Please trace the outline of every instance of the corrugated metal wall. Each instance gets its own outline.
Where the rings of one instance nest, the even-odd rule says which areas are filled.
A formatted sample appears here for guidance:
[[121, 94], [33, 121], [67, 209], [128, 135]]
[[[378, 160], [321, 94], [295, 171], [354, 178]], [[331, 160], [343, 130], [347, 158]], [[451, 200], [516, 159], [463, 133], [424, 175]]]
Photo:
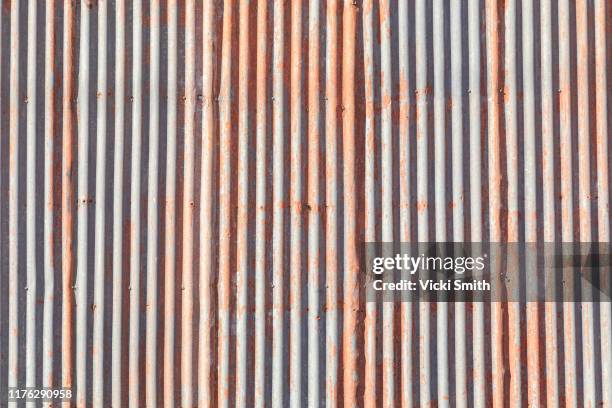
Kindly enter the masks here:
[[77, 406], [470, 406], [612, 406], [611, 303], [366, 303], [359, 264], [362, 241], [610, 241], [609, 118], [612, 5], [608, 0], [374, 0], [208, 1], [2, 0], [0, 27], [0, 360], [1, 396], [9, 386], [71, 386]]

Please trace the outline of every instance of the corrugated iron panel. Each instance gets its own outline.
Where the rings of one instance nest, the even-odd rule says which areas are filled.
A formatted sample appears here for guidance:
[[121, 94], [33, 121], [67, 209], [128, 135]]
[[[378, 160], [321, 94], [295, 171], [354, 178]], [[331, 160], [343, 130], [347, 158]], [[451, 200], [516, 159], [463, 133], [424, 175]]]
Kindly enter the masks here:
[[610, 242], [609, 76], [612, 6], [606, 0], [485, 0], [443, 1], [339, 0], [70, 1], [3, 0], [0, 13], [0, 323], [0, 396], [12, 387], [71, 387], [75, 406], [507, 406], [612, 406], [611, 303], [367, 303], [360, 268], [360, 243], [371, 241]]

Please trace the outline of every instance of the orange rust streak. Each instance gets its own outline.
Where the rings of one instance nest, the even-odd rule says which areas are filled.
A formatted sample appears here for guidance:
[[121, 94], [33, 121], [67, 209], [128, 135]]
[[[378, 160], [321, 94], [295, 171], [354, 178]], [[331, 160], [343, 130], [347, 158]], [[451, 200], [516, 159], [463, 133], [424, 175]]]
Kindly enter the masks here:
[[74, 295], [72, 285], [74, 274], [74, 212], [75, 208], [73, 179], [74, 171], [73, 167], [74, 163], [73, 151], [74, 139], [74, 109], [73, 104], [74, 88], [74, 4], [71, 0], [64, 0], [64, 47], [62, 115], [63, 115], [62, 144], [62, 276], [62, 387], [72, 388], [73, 380], [72, 339]]
[[427, 201], [419, 200], [416, 202], [416, 206], [417, 212], [422, 213], [427, 210], [429, 206]]
[[344, 405], [351, 407], [357, 406], [357, 386], [358, 382], [357, 361], [357, 321], [359, 308], [358, 263], [356, 247], [357, 232], [355, 223], [357, 194], [356, 187], [355, 164], [355, 48], [357, 6], [350, 0], [345, 0], [343, 15], [342, 93], [343, 113], [343, 146], [344, 178], [344, 203], [345, 213], [344, 222], [345, 256], [345, 281], [343, 350], [344, 366], [343, 374], [344, 390]]
[[[491, 241], [501, 241], [501, 198], [500, 194], [501, 184], [501, 170], [499, 124], [500, 113], [499, 108], [499, 48], [497, 0], [487, 0], [485, 4], [486, 10], [488, 66], [487, 75], [489, 79], [488, 87], [489, 133], [489, 192], [490, 220], [489, 224]], [[492, 365], [492, 380], [493, 386], [492, 395], [494, 407], [502, 407], [504, 394], [503, 381], [504, 375], [502, 341], [503, 326], [502, 305], [496, 301], [492, 306], [491, 316]]]

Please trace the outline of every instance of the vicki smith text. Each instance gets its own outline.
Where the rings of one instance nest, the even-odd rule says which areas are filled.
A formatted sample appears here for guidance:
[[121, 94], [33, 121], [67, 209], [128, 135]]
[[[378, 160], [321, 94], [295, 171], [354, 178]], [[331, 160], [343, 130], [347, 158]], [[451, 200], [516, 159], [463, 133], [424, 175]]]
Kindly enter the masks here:
[[372, 281], [372, 288], [377, 291], [417, 291], [417, 290], [438, 292], [437, 291], [491, 291], [491, 284], [484, 279], [471, 281], [467, 282], [453, 279], [439, 280], [428, 279], [424, 280], [420, 279], [416, 281], [405, 279], [395, 282], [385, 282], [381, 279]]

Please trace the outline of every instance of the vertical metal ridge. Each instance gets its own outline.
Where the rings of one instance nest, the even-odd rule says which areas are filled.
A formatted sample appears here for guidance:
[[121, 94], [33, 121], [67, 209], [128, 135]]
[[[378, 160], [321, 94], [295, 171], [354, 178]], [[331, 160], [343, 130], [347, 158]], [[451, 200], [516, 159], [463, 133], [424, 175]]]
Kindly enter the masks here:
[[[534, 5], [532, 1], [523, 1], [521, 10], [522, 18], [523, 76], [523, 101], [524, 165], [524, 208], [525, 242], [537, 242], [537, 202], [536, 148], [535, 117], [535, 87], [534, 83], [535, 69], [535, 53], [533, 36], [524, 34], [534, 33], [533, 18]], [[540, 404], [540, 349], [538, 303], [529, 301], [526, 306], [526, 323], [527, 385], [527, 400], [529, 405], [536, 406]], [[538, 272], [534, 257], [529, 254], [526, 260], [526, 273], [528, 277], [528, 286], [527, 290], [531, 293], [536, 290]]]
[[[428, 131], [427, 127], [428, 109], [428, 91], [426, 39], [426, 1], [418, 0], [415, 4], [415, 53], [416, 65], [415, 69], [416, 127], [416, 182], [417, 242], [427, 242], [429, 238], [429, 211], [427, 166], [428, 158]], [[432, 401], [431, 382], [430, 347], [430, 307], [429, 302], [422, 302], [418, 304], [419, 314], [419, 385], [420, 405], [430, 405]]]
[[103, 0], [98, 3], [98, 53], [97, 98], [96, 134], [97, 144], [96, 143], [95, 196], [94, 270], [93, 326], [92, 365], [92, 405], [101, 408], [104, 404], [104, 386], [103, 382], [104, 376], [104, 326], [105, 312], [104, 281], [105, 269], [106, 191], [107, 117], [107, 60], [106, 56], [107, 42], [107, 2]]
[[123, 220], [123, 209], [124, 185], [123, 181], [124, 161], [124, 131], [125, 105], [124, 101], [125, 95], [125, 71], [126, 67], [125, 56], [125, 30], [126, 12], [124, 0], [117, 0], [115, 7], [115, 18], [117, 29], [115, 35], [115, 81], [114, 88], [115, 92], [114, 130], [113, 187], [113, 232], [112, 292], [113, 306], [112, 310], [111, 371], [112, 383], [111, 402], [113, 406], [122, 406], [123, 400], [124, 378], [122, 374], [123, 360], [123, 319], [124, 261], [123, 240], [124, 227]]
[[233, 9], [235, 3], [231, 0], [224, 0], [223, 7], [223, 26], [222, 30], [220, 87], [219, 100], [219, 131], [220, 135], [219, 184], [219, 258], [218, 307], [218, 406], [227, 408], [230, 404], [230, 327], [231, 323], [230, 318], [231, 274], [230, 253], [231, 219], [231, 190], [232, 119], [231, 111], [232, 101], [231, 83], [232, 55], [231, 49], [232, 39]]
[[[193, 407], [193, 300], [194, 250], [193, 246], [194, 236], [195, 187], [194, 183], [195, 163], [195, 106], [196, 100], [195, 65], [196, 43], [195, 20], [195, 1], [189, 0], [185, 2], [185, 56], [184, 64], [185, 68], [184, 111], [184, 146], [182, 215], [183, 219], [182, 255], [181, 310], [181, 405], [187, 407]], [[223, 259], [229, 255], [221, 250]], [[219, 352], [221, 361], [223, 361], [223, 354]], [[229, 12], [225, 6], [224, 13]]]
[[149, 140], [147, 204], [147, 243], [146, 280], [147, 284], [146, 293], [146, 342], [145, 349], [146, 355], [150, 356], [145, 363], [145, 396], [146, 407], [157, 407], [158, 382], [157, 378], [158, 312], [158, 226], [159, 192], [158, 188], [159, 178], [159, 111], [160, 89], [160, 4], [159, 0], [152, 0], [150, 4], [150, 54], [149, 95]]
[[[543, 238], [545, 242], [556, 242], [555, 197], [554, 138], [553, 117], [554, 113], [553, 102], [553, 95], [552, 26], [551, 0], [542, 0], [540, 4], [541, 58], [541, 85], [542, 147], [543, 211], [542, 215], [543, 225]], [[550, 406], [557, 406], [559, 402], [559, 380], [560, 368], [557, 353], [557, 349], [560, 339], [557, 338], [557, 304], [548, 301], [545, 305], [545, 364], [547, 376], [546, 383], [546, 403]], [[554, 284], [554, 272], [546, 274], [546, 280]]]
[[129, 281], [129, 318], [128, 375], [129, 379], [128, 400], [131, 407], [139, 406], [141, 399], [140, 368], [140, 281], [141, 261], [140, 257], [141, 245], [141, 168], [142, 146], [142, 106], [143, 102], [142, 77], [142, 19], [143, 9], [141, 0], [137, 0], [133, 2], [132, 53], [132, 86], [130, 99], [132, 103], [131, 118], [131, 166], [129, 240], [129, 254], [130, 258], [129, 267], [130, 274]]
[[[410, 127], [413, 123], [410, 119], [410, 103], [413, 99], [409, 95], [411, 87], [409, 70], [411, 61], [409, 59], [410, 49], [409, 38], [408, 3], [399, 1], [398, 8], [398, 33], [399, 59], [398, 63], [399, 71], [399, 150], [399, 177], [400, 185], [399, 189], [400, 225], [399, 237], [401, 242], [408, 242], [412, 240], [410, 214], [411, 204], [410, 186], [414, 184], [414, 179], [410, 177], [410, 155], [413, 148], [410, 143]], [[409, 302], [405, 302], [400, 306], [401, 332], [401, 372], [400, 376], [401, 392], [401, 406], [408, 408], [414, 406], [417, 400], [414, 395], [414, 379], [419, 376], [412, 373], [413, 357], [412, 350], [414, 342], [413, 330], [414, 326], [414, 306]], [[376, 305], [367, 304], [366, 308], [374, 309]], [[368, 150], [372, 150], [373, 146], [366, 144]], [[374, 401], [374, 395], [370, 398]]]
[[310, 0], [308, 12], [308, 36], [310, 40], [308, 58], [308, 109], [307, 160], [308, 172], [307, 176], [308, 242], [307, 278], [308, 286], [307, 290], [308, 302], [308, 375], [307, 387], [308, 397], [308, 407], [321, 406], [320, 391], [319, 386], [321, 373], [320, 364], [320, 351], [319, 340], [321, 333], [319, 321], [321, 317], [320, 302], [320, 282], [319, 273], [321, 265], [319, 240], [322, 208], [320, 200], [320, 116], [320, 53], [319, 49], [320, 43], [320, 0]]
[[[174, 374], [175, 360], [174, 356], [175, 350], [175, 319], [176, 297], [175, 293], [176, 287], [176, 207], [177, 127], [168, 125], [166, 139], [166, 169], [165, 212], [164, 225], [165, 231], [164, 254], [164, 308], [163, 373], [163, 403], [165, 407], [173, 407], [175, 403], [175, 379]], [[168, 54], [167, 91], [167, 124], [177, 123], [177, 99], [178, 19], [178, 3], [174, 1], [167, 1], [167, 21], [168, 29], [167, 50]]]
[[[9, 333], [8, 344], [8, 387], [18, 387], [18, 345], [19, 337], [18, 304], [18, 293], [19, 289], [18, 274], [19, 261], [18, 256], [18, 241], [19, 237], [18, 214], [19, 200], [18, 196], [19, 180], [18, 172], [19, 166], [19, 63], [18, 59], [19, 51], [19, 1], [13, 1], [10, 5], [10, 51], [9, 74], [10, 81], [9, 98], [9, 111], [10, 115], [9, 124], [9, 190], [8, 194], [9, 206], [9, 224], [8, 228], [9, 238], [8, 250], [9, 262], [8, 268], [9, 300], [8, 310], [9, 316], [8, 329]], [[14, 402], [12, 406], [18, 406]]]
[[356, 244], [358, 238], [356, 222], [357, 210], [356, 203], [357, 197], [356, 150], [356, 139], [355, 134], [356, 126], [355, 91], [354, 87], [355, 82], [356, 48], [356, 20], [357, 10], [356, 3], [351, 0], [344, 0], [342, 27], [343, 32], [342, 41], [342, 152], [343, 174], [343, 210], [344, 258], [343, 337], [342, 341], [343, 353], [343, 389], [344, 405], [349, 406], [356, 406], [358, 401], [357, 388], [359, 379], [357, 361], [357, 335], [359, 304], [358, 258]]
[[[594, 4], [594, 13], [595, 25], [594, 29], [595, 65], [595, 119], [597, 174], [597, 196], [598, 242], [610, 243], [610, 213], [609, 166], [609, 133], [607, 116], [608, 112], [608, 88], [606, 58], [606, 40], [610, 38], [606, 36], [606, 5], [604, 1], [596, 0]], [[605, 334], [601, 336], [601, 365], [602, 405], [612, 405], [612, 336], [604, 333], [612, 333], [612, 305], [608, 303], [600, 306], [600, 332]], [[608, 277], [603, 284], [609, 288], [612, 280]]]
[[72, 108], [74, 93], [74, 4], [68, 0], [64, 0], [63, 15], [64, 20], [63, 31], [63, 66], [62, 81], [63, 85], [62, 98], [62, 386], [71, 388], [73, 384], [73, 301], [74, 297], [73, 288], [74, 266], [74, 185], [73, 181], [74, 161], [73, 145], [74, 141], [74, 122]]
[[[376, 234], [375, 230], [376, 220], [375, 204], [374, 200], [375, 194], [375, 184], [374, 180], [375, 166], [375, 119], [374, 108], [375, 104], [374, 95], [374, 45], [373, 24], [374, 4], [372, 0], [365, 0], [363, 5], [364, 67], [365, 115], [365, 174], [364, 195], [365, 207], [364, 222], [365, 226], [364, 237], [366, 242], [376, 242]], [[364, 385], [364, 406], [372, 406], [376, 404], [376, 380], [377, 376], [376, 369], [377, 364], [376, 345], [377, 338], [376, 333], [377, 305], [373, 303], [367, 303], [364, 325], [364, 356], [365, 362]]]
[[[36, 29], [37, 7], [35, 1], [28, 1], [28, 15], [27, 30], [28, 34], [27, 51], [27, 86], [25, 100], [27, 108], [26, 141], [26, 267], [26, 337], [26, 386], [36, 386], [36, 368], [38, 359], [36, 355], [37, 332], [36, 327], [37, 275], [37, 252], [35, 236], [36, 230], [36, 191], [35, 187], [36, 181], [36, 124], [37, 112], [36, 105], [37, 101], [36, 76], [37, 69], [36, 60], [37, 45], [36, 40]], [[34, 406], [34, 402], [28, 402], [26, 406]]]
[[[501, 181], [500, 138], [499, 132], [500, 126], [499, 89], [499, 62], [498, 13], [496, 0], [488, 0], [485, 4], [486, 22], [487, 98], [487, 112], [488, 170], [489, 201], [488, 205], [489, 217], [488, 223], [490, 242], [500, 242], [502, 237], [501, 228], [501, 194], [500, 187]], [[504, 389], [504, 376], [502, 341], [502, 305], [496, 302], [491, 305], [491, 329], [492, 403], [493, 407], [503, 407]]]
[[[255, 95], [256, 101], [255, 115], [256, 151], [256, 195], [255, 236], [260, 237], [266, 237], [266, 219], [267, 168], [266, 164], [267, 150], [266, 142], [268, 137], [270, 127], [268, 123], [268, 99], [267, 92], [268, 70], [266, 70], [266, 64], [268, 60], [267, 34], [268, 26], [268, 0], [257, 0], [257, 18], [256, 83]], [[257, 239], [255, 245], [255, 325], [254, 364], [254, 407], [261, 408], [265, 406], [266, 371], [266, 289], [267, 285], [266, 272], [266, 239]]]
[[[433, 5], [432, 17], [433, 57], [433, 111], [434, 120], [433, 127], [434, 149], [434, 202], [435, 232], [434, 236], [436, 241], [443, 242], [447, 241], [447, 228], [446, 211], [447, 207], [446, 190], [446, 123], [445, 89], [444, 66], [445, 62], [444, 47], [444, 28], [445, 22], [448, 18], [444, 13], [444, 5], [441, 0], [434, 0]], [[449, 383], [448, 338], [449, 334], [448, 325], [448, 304], [444, 302], [436, 302], [436, 342], [437, 402], [440, 407], [450, 407]]]
[[77, 258], [75, 287], [76, 325], [75, 339], [76, 343], [76, 353], [75, 357], [76, 369], [76, 405], [83, 408], [86, 404], [87, 368], [88, 363], [87, 350], [88, 270], [87, 266], [88, 260], [88, 222], [90, 202], [88, 177], [89, 171], [89, 61], [90, 8], [86, 0], [85, 0], [81, 2], [79, 34], [79, 56], [77, 110], [77, 223]]
[[[211, 289], [213, 269], [212, 239], [213, 235], [212, 218], [212, 205], [205, 205], [206, 200], [212, 199], [214, 119], [213, 72], [213, 45], [215, 37], [213, 22], [214, 9], [212, 1], [206, 1], [203, 10], [203, 74], [202, 78], [203, 86], [202, 153], [200, 224], [200, 312], [198, 380], [198, 406], [207, 407], [212, 405], [211, 396], [211, 365], [212, 361], [209, 351], [212, 347], [211, 330], [213, 325], [211, 307]], [[165, 406], [173, 406], [171, 397], [167, 397]], [[171, 318], [173, 306], [169, 305], [168, 313]], [[166, 361], [164, 365], [166, 370], [171, 371], [170, 367], [166, 367]]]
[[302, 315], [302, 264], [301, 260], [302, 230], [301, 208], [302, 204], [302, 168], [302, 95], [301, 83], [302, 71], [301, 51], [302, 35], [302, 0], [292, 0], [291, 4], [290, 61], [290, 79], [289, 92], [290, 98], [289, 109], [290, 125], [288, 141], [290, 142], [290, 186], [289, 197], [290, 221], [289, 288], [290, 329], [289, 340], [289, 406], [298, 408], [301, 404], [302, 388], [302, 357], [301, 337]]
[[239, 66], [240, 66], [238, 82], [238, 132], [237, 147], [238, 153], [237, 170], [238, 186], [237, 232], [236, 257], [237, 261], [236, 270], [236, 398], [235, 406], [240, 407], [247, 407], [247, 330], [248, 296], [247, 275], [249, 270], [248, 265], [248, 198], [249, 188], [247, 176], [249, 163], [248, 151], [249, 145], [248, 134], [249, 130], [248, 119], [248, 105], [249, 91], [248, 87], [249, 67], [249, 44], [247, 35], [249, 30], [249, 2], [242, 0], [239, 4], [238, 18], [239, 30]]
[[272, 77], [272, 139], [272, 182], [273, 194], [272, 201], [273, 215], [272, 238], [272, 341], [272, 399], [271, 404], [274, 408], [284, 406], [283, 385], [285, 373], [283, 350], [285, 338], [284, 333], [284, 253], [283, 249], [284, 225], [284, 104], [283, 74], [285, 67], [283, 52], [284, 48], [284, 1], [277, 0], [273, 2]]
[[339, 277], [338, 270], [338, 189], [338, 175], [336, 159], [338, 151], [338, 138], [337, 119], [338, 97], [337, 87], [338, 76], [337, 53], [338, 49], [338, 0], [329, 0], [326, 4], [325, 85], [325, 154], [325, 192], [326, 214], [325, 228], [326, 288], [326, 345], [327, 349], [325, 355], [328, 365], [326, 369], [326, 404], [330, 407], [337, 407], [340, 387], [339, 361], [341, 353], [339, 339], [339, 318], [340, 306], [338, 302]]
[[[390, 5], [388, 1], [382, 0], [379, 5], [380, 9], [380, 79], [381, 111], [380, 115], [381, 129], [381, 152], [380, 157], [382, 170], [381, 175], [381, 199], [382, 203], [381, 222], [382, 242], [393, 242], [394, 231], [393, 220], [393, 181], [392, 170], [393, 164], [392, 117], [391, 38]], [[383, 306], [382, 326], [383, 330], [382, 346], [383, 350], [382, 360], [383, 370], [383, 406], [390, 407], [395, 405], [394, 367], [395, 363], [394, 352], [394, 324], [395, 304], [387, 301]]]
[[[516, 24], [516, 0], [509, 0], [503, 3], [504, 8], [503, 21], [503, 74], [501, 79], [503, 86], [500, 90], [503, 100], [503, 113], [500, 136], [505, 139], [505, 145], [501, 146], [501, 155], [505, 154], [507, 179], [501, 182], [506, 187], [505, 196], [505, 201], [502, 192], [502, 200], [506, 202], [502, 205], [502, 209], [507, 211], [507, 219], [501, 222], [506, 224], [505, 238], [503, 235], [501, 241], [514, 242], [519, 242], [519, 162], [517, 97]], [[523, 372], [521, 361], [521, 306], [516, 302], [509, 302], [507, 306], [508, 322], [508, 363], [510, 375], [509, 394], [509, 404], [520, 404], [522, 400], [521, 391], [521, 384]], [[508, 290], [513, 291], [517, 290], [516, 284], [510, 284]]]
[[[578, 172], [578, 220], [580, 232], [579, 242], [592, 242], [591, 215], [591, 162], [589, 108], [589, 76], [588, 3], [593, 3], [579, 0], [575, 2], [577, 66], [577, 136], [578, 144], [577, 148]], [[582, 366], [583, 399], [582, 403], [586, 407], [592, 407], [596, 405], [595, 362], [595, 341], [593, 307], [592, 301], [583, 301], [581, 305], [582, 323], [582, 348], [581, 352]], [[583, 286], [582, 293], [592, 297], [592, 288]]]
[[[558, 6], [559, 78], [559, 139], [560, 161], [560, 187], [561, 225], [561, 242], [573, 242], [574, 232], [572, 202], [573, 191], [572, 174], [572, 128], [571, 107], [570, 46], [570, 2], [566, 0], [560, 0]], [[568, 302], [563, 303], [564, 358], [565, 400], [567, 404], [576, 406], [578, 402], [577, 389], [576, 356], [575, 304]]]
[[[410, 185], [414, 182], [410, 175], [411, 162], [410, 157], [411, 150], [410, 139], [410, 105], [411, 99], [409, 95], [411, 84], [409, 80], [409, 69], [411, 61], [409, 61], [409, 35], [408, 6], [407, 2], [398, 2], [398, 29], [399, 107], [399, 178], [399, 204], [400, 208], [399, 235], [401, 243], [411, 241], [411, 221], [410, 217], [411, 205]], [[412, 371], [413, 361], [412, 355], [414, 318], [413, 311], [417, 309], [408, 301], [400, 305], [401, 333], [401, 369], [400, 373], [401, 395], [401, 406], [406, 407], [411, 407], [415, 405], [415, 400], [413, 383], [416, 376]], [[366, 151], [373, 151], [373, 144], [366, 142]], [[376, 305], [367, 304], [366, 309], [372, 309], [373, 315]], [[374, 394], [369, 399], [375, 401]], [[373, 53], [370, 46], [369, 53]], [[369, 201], [374, 201], [372, 196]], [[373, 236], [371, 241], [376, 241]], [[374, 332], [374, 326], [370, 330]], [[374, 379], [370, 379], [374, 385]], [[364, 61], [367, 67], [368, 62]], [[368, 186], [365, 191], [369, 191]], [[370, 241], [367, 237], [365, 241]]]
[[[470, 195], [469, 199], [470, 211], [470, 241], [475, 242], [481, 242], [483, 238], [482, 191], [482, 169], [483, 159], [481, 137], [481, 132], [485, 131], [481, 125], [481, 109], [484, 104], [481, 98], [481, 75], [480, 68], [481, 64], [480, 41], [481, 13], [478, 0], [469, 0], [467, 5], [468, 23], [468, 74], [469, 124], [469, 181]], [[486, 387], [485, 362], [485, 339], [484, 304], [476, 302], [473, 306], [473, 327], [472, 331], [473, 347], [473, 398], [475, 407], [480, 408], [485, 406]]]
[[[462, 59], [462, 30], [461, 23], [462, 11], [461, 4], [455, 2], [450, 5], [449, 23], [451, 35], [450, 53], [451, 79], [450, 99], [451, 107], [451, 139], [452, 189], [451, 198], [453, 241], [460, 242], [465, 241], [465, 213], [464, 204], [465, 198], [463, 162], [464, 164], [464, 135], [463, 104], [462, 97], [464, 93], [462, 87], [463, 74]], [[455, 391], [456, 395], [455, 400], [457, 407], [463, 408], [467, 406], [468, 397], [468, 376], [464, 374], [468, 371], [467, 356], [467, 337], [466, 306], [465, 302], [456, 302], [455, 307], [454, 331], [455, 335], [455, 373], [449, 372], [449, 377], [454, 374]], [[453, 396], [449, 396], [450, 401]]]

